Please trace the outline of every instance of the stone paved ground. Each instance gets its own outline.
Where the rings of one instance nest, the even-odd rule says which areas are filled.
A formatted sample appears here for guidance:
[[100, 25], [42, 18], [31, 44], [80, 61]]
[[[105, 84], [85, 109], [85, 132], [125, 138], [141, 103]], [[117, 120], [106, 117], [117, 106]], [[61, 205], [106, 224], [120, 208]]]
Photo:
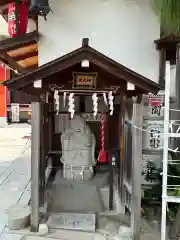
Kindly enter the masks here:
[[27, 139], [23, 139], [24, 136], [30, 135], [30, 126], [26, 124], [13, 124], [4, 128], [0, 128], [0, 240], [19, 240], [23, 236], [5, 236], [4, 231], [7, 221], [7, 217], [6, 212], [9, 207], [14, 204], [19, 203], [25, 205], [27, 204], [30, 196], [30, 187], [29, 183], [30, 179], [30, 143]]

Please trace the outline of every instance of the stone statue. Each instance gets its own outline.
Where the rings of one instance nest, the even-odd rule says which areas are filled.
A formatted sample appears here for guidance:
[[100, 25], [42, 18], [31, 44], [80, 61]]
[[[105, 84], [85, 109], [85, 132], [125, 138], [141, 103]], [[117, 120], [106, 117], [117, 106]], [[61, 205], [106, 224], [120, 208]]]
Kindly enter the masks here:
[[83, 118], [78, 115], [74, 115], [74, 119], [68, 121], [65, 127], [61, 136], [62, 150], [62, 154], [61, 161], [64, 165], [63, 170], [63, 177], [66, 179], [70, 179], [80, 181], [87, 181], [91, 179], [93, 175], [93, 167], [96, 163], [95, 156], [95, 138], [92, 132], [87, 124]]

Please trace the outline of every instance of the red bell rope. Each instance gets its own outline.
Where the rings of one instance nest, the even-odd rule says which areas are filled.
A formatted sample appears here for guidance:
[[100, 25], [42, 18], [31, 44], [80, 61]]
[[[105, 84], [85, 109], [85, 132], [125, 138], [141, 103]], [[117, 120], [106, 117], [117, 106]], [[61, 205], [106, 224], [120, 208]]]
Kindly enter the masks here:
[[104, 142], [105, 136], [104, 138], [105, 134], [105, 117], [104, 112], [102, 112], [101, 117], [101, 148], [104, 152]]
[[106, 162], [106, 155], [104, 147], [105, 146], [104, 142], [105, 138], [105, 116], [104, 112], [102, 112], [101, 117], [101, 150], [98, 157], [98, 161], [102, 163]]

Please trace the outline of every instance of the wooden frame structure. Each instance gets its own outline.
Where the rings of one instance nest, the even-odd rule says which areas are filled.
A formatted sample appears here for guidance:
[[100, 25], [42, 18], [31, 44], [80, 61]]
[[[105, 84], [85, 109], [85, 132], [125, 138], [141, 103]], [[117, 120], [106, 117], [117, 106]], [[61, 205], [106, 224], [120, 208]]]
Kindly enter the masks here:
[[0, 6], [3, 6], [9, 3], [13, 2], [13, 0], [0, 0]]
[[[176, 35], [166, 35], [168, 36], [161, 37], [161, 38], [154, 41], [156, 45], [157, 50], [159, 50], [160, 56], [160, 65], [159, 63], [160, 69], [159, 83], [160, 82], [165, 85], [165, 81], [166, 65], [167, 61], [170, 62], [170, 65], [176, 65], [176, 73], [174, 81], [175, 81], [175, 91], [171, 99], [171, 108], [176, 109], [180, 109], [180, 80], [179, 82], [180, 76], [180, 36]], [[178, 120], [180, 116], [179, 117], [179, 112], [174, 112], [170, 113], [170, 118], [174, 120], [176, 119]], [[174, 148], [178, 147], [180, 143], [179, 139], [174, 139], [173, 143], [174, 147]]]
[[0, 41], [0, 61], [5, 64], [9, 66], [11, 68], [15, 70], [19, 73], [24, 73], [32, 70], [37, 68], [38, 66], [38, 42], [37, 44], [38, 38], [38, 32], [35, 31], [15, 38], [11, 38], [4, 40]]
[[[34, 96], [34, 102], [32, 102], [32, 140], [31, 149], [32, 147], [31, 162], [32, 171], [31, 180], [31, 231], [38, 231], [39, 225], [39, 206], [44, 203], [45, 179], [45, 160], [48, 154], [52, 150], [53, 132], [53, 120], [54, 116], [53, 105], [53, 92], [50, 86], [53, 84], [59, 87], [60, 92], [74, 92], [78, 95], [87, 95], [95, 93], [102, 95], [103, 92], [113, 91], [115, 95], [119, 95], [121, 100], [120, 107], [116, 110], [119, 114], [120, 131], [121, 141], [119, 136], [119, 149], [121, 153], [120, 162], [121, 169], [119, 172], [119, 189], [121, 193], [121, 198], [123, 201], [123, 177], [120, 176], [123, 172], [125, 162], [124, 155], [124, 145], [123, 124], [126, 105], [126, 101], [129, 101], [133, 109], [132, 116], [132, 159], [132, 204], [131, 208], [132, 212], [132, 224], [133, 238], [138, 240], [140, 236], [141, 191], [141, 171], [142, 149], [142, 132], [138, 129], [142, 127], [143, 111], [143, 95], [151, 92], [156, 93], [164, 87], [136, 73], [107, 57], [88, 45], [87, 39], [83, 39], [82, 47], [74, 51], [42, 66], [32, 71], [5, 82], [4, 85], [11, 89], [14, 89], [26, 92]], [[82, 89], [76, 90], [72, 88], [72, 72], [83, 72], [87, 73], [97, 72], [97, 84], [96, 89]], [[89, 68], [83, 69], [80, 62], [84, 60], [89, 60]], [[34, 88], [33, 83], [38, 80], [42, 80], [42, 88]], [[134, 84], [134, 90], [127, 90], [127, 82]], [[49, 97], [48, 104], [46, 101], [47, 92]], [[41, 132], [47, 136], [42, 136]]]

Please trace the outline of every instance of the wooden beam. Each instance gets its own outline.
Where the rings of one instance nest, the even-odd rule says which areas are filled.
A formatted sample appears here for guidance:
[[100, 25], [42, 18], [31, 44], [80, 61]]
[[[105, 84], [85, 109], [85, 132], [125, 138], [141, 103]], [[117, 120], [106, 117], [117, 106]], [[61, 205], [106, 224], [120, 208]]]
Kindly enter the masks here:
[[41, 136], [40, 132], [41, 122], [41, 107], [40, 102], [32, 102], [31, 107], [32, 111], [31, 126], [32, 129], [31, 134], [31, 231], [34, 232], [38, 232], [39, 228], [39, 192], [40, 172], [40, 142]]
[[15, 0], [0, 0], [0, 6], [7, 5], [9, 3], [13, 2]]
[[15, 60], [16, 62], [21, 61], [22, 61], [29, 58], [33, 57], [38, 56], [38, 52], [36, 50], [35, 52], [31, 52], [25, 55], [21, 55], [14, 58], [12, 59]]
[[14, 58], [12, 58], [5, 53], [4, 53], [2, 57], [6, 62], [7, 60], [8, 65], [13, 69], [18, 71], [20, 73], [24, 73], [27, 71], [23, 70], [23, 68], [14, 60], [12, 59]]
[[17, 64], [21, 66], [19, 67], [25, 68], [29, 68], [33, 66], [38, 66], [38, 56], [37, 55], [23, 60], [18, 61]]
[[19, 46], [19, 47], [23, 45], [28, 44], [32, 42], [33, 44], [33, 42], [38, 40], [38, 33], [37, 31], [33, 31], [33, 32], [26, 34], [23, 35], [15, 38], [11, 38], [1, 41], [0, 42], [0, 52], [9, 51], [15, 49]]
[[14, 58], [18, 58], [16, 57], [27, 55], [32, 52], [37, 52], [38, 50], [38, 44], [36, 43], [34, 44], [32, 44], [28, 46], [23, 46], [25, 47], [18, 48], [14, 50], [8, 51], [7, 53], [10, 57]]
[[132, 188], [131, 209], [131, 227], [133, 240], [140, 240], [141, 219], [141, 172], [142, 152], [142, 130], [140, 130], [143, 126], [143, 104], [141, 103], [137, 103], [137, 98], [133, 98], [133, 112], [132, 121], [134, 126], [132, 126]]
[[8, 4], [1, 6], [0, 4], [0, 14], [2, 15], [7, 14], [8, 10], [8, 8], [9, 4]]
[[175, 48], [176, 44], [180, 41], [180, 36], [170, 35], [167, 36], [161, 37], [161, 38], [154, 41], [155, 45], [156, 43], [156, 48], [157, 50], [161, 50], [163, 48], [169, 49], [167, 48], [174, 46]]

